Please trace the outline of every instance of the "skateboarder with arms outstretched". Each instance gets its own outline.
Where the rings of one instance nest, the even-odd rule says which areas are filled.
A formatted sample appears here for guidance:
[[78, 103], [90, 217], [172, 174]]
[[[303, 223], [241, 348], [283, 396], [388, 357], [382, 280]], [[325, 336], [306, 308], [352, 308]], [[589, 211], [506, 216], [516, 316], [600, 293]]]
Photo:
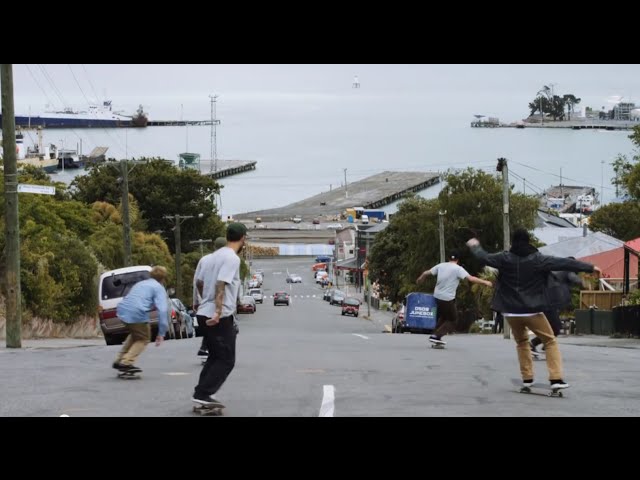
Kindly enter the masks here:
[[511, 250], [498, 253], [489, 254], [480, 246], [480, 242], [474, 238], [466, 242], [473, 254], [484, 264], [499, 270], [491, 308], [502, 313], [512, 330], [516, 343], [523, 388], [534, 386], [533, 363], [527, 329], [531, 330], [539, 338], [546, 347], [546, 358], [551, 389], [555, 392], [570, 386], [564, 381], [562, 359], [556, 338], [544, 312], [550, 305], [547, 283], [549, 273], [553, 271], [593, 272], [600, 273], [600, 269], [593, 265], [572, 259], [542, 255], [530, 242], [529, 233], [523, 229], [516, 229], [513, 234]]
[[437, 314], [438, 318], [435, 331], [429, 339], [433, 344], [443, 346], [447, 344], [441, 338], [455, 330], [458, 321], [455, 300], [457, 289], [461, 280], [467, 280], [472, 283], [475, 283], [491, 287], [493, 283], [470, 275], [464, 268], [459, 265], [459, 252], [455, 250], [450, 253], [448, 261], [437, 265], [430, 269], [423, 272], [417, 279], [418, 284], [422, 282], [430, 275], [436, 276], [437, 280], [434, 294], [437, 304]]

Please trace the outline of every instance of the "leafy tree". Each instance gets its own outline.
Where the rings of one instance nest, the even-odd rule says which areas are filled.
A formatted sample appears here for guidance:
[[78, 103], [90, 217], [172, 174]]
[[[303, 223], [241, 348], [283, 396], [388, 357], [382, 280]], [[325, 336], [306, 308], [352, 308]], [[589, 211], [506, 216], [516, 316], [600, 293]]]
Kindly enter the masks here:
[[[219, 218], [212, 200], [213, 196], [219, 193], [220, 187], [215, 180], [190, 169], [181, 170], [170, 162], [159, 159], [142, 159], [143, 163], [139, 163], [129, 169], [129, 192], [139, 206], [141, 217], [150, 232], [169, 232], [173, 225], [171, 221], [163, 217], [177, 214], [195, 217], [182, 223], [181, 228], [183, 241], [182, 248], [185, 252], [195, 249], [186, 239], [205, 238], [214, 238], [224, 233], [224, 227]], [[88, 174], [77, 178], [73, 181], [70, 188], [74, 198], [87, 203], [99, 201], [120, 205], [121, 191], [119, 179], [121, 175], [119, 165], [115, 163], [104, 163], [92, 167]], [[168, 243], [173, 252], [175, 248], [173, 235], [166, 235]]]
[[[465, 241], [474, 236], [479, 237], [487, 250], [494, 251], [502, 249], [503, 234], [502, 221], [502, 180], [479, 170], [468, 169], [460, 172], [450, 172], [445, 176], [446, 184], [438, 199], [429, 200], [413, 197], [401, 203], [397, 212], [392, 218], [388, 227], [377, 236], [372, 248], [369, 260], [372, 281], [379, 281], [383, 295], [396, 302], [412, 291], [433, 291], [435, 280], [431, 279], [425, 284], [418, 286], [414, 282], [421, 272], [439, 263], [439, 212], [446, 212], [444, 220], [445, 240], [445, 250], [458, 249], [462, 252], [461, 264], [472, 274], [478, 273], [481, 268], [465, 247]], [[511, 197], [510, 226], [512, 230], [517, 227], [534, 229], [538, 202], [535, 198], [512, 192]], [[469, 287], [466, 300], [462, 300], [462, 305], [473, 306], [472, 292]]]

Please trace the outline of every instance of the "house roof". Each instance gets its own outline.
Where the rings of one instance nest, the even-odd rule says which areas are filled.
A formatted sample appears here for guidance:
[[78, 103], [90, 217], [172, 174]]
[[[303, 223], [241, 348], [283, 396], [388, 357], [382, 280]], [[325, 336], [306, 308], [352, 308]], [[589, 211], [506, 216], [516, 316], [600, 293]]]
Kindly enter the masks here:
[[579, 237], [583, 236], [583, 228], [570, 228], [546, 226], [541, 228], [535, 228], [533, 231], [533, 235], [546, 245], [550, 245], [573, 238]]
[[625, 246], [629, 249], [635, 252], [640, 254], [640, 238], [636, 238], [625, 243]]
[[557, 243], [548, 245], [539, 249], [542, 254], [563, 257], [567, 257], [572, 256], [576, 258], [581, 258], [612, 250], [623, 247], [624, 242], [601, 232], [589, 233], [586, 237], [582, 236], [568, 239]]
[[[615, 249], [600, 253], [580, 258], [578, 260], [596, 265], [603, 271], [603, 277], [608, 278], [624, 278], [624, 248], [620, 247]], [[630, 261], [630, 278], [637, 278], [638, 274], [638, 261]]]
[[538, 209], [537, 213], [536, 222], [536, 227], [552, 227], [575, 228], [573, 229], [579, 228], [567, 219], [563, 218], [557, 216], [546, 212], [542, 209]]

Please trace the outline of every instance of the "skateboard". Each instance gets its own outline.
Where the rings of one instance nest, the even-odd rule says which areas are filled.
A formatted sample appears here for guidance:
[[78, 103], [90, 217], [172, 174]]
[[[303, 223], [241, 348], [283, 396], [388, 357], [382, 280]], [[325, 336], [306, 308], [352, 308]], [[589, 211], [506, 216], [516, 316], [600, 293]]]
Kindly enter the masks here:
[[206, 406], [199, 404], [195, 404], [193, 407], [193, 413], [198, 413], [203, 416], [222, 416], [223, 414], [224, 406], [219, 404], [210, 406]]
[[119, 371], [117, 375], [118, 378], [127, 379], [139, 379], [141, 378], [139, 374], [142, 372], [140, 372]]
[[431, 339], [428, 340], [431, 342], [431, 348], [438, 349], [445, 349], [446, 344], [442, 343], [439, 343], [435, 342]]
[[[520, 387], [519, 393], [533, 394], [542, 395], [550, 397], [558, 397], [563, 398], [563, 389], [553, 389], [549, 384], [535, 383], [530, 386], [524, 387], [521, 379], [513, 379], [512, 383]], [[547, 393], [545, 393], [534, 391], [534, 389], [547, 390]]]

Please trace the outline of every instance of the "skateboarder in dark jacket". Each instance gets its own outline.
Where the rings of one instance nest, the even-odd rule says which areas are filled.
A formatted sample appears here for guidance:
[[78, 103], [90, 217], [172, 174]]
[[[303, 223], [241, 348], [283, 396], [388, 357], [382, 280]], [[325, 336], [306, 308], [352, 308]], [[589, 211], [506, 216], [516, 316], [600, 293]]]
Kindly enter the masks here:
[[[556, 337], [559, 335], [562, 325], [560, 317], [560, 311], [571, 306], [571, 287], [574, 285], [582, 285], [582, 279], [576, 274], [572, 272], [562, 271], [557, 272], [550, 272], [547, 285], [549, 292], [551, 308], [544, 312]], [[537, 348], [542, 342], [541, 338], [535, 337], [531, 342], [531, 350], [534, 355], [538, 356]], [[575, 259], [575, 257], [567, 257], [571, 259]]]
[[488, 255], [475, 237], [467, 242], [473, 254], [485, 264], [499, 270], [491, 308], [502, 313], [504, 317], [511, 327], [516, 342], [521, 374], [524, 386], [531, 386], [534, 382], [533, 362], [527, 332], [527, 328], [539, 337], [546, 348], [546, 358], [551, 388], [555, 390], [570, 387], [563, 379], [562, 359], [555, 335], [544, 314], [550, 304], [547, 285], [548, 275], [551, 271], [595, 272], [600, 273], [600, 269], [593, 265], [568, 258], [562, 258], [542, 255], [531, 243], [528, 231], [520, 228], [513, 233], [511, 250]]

